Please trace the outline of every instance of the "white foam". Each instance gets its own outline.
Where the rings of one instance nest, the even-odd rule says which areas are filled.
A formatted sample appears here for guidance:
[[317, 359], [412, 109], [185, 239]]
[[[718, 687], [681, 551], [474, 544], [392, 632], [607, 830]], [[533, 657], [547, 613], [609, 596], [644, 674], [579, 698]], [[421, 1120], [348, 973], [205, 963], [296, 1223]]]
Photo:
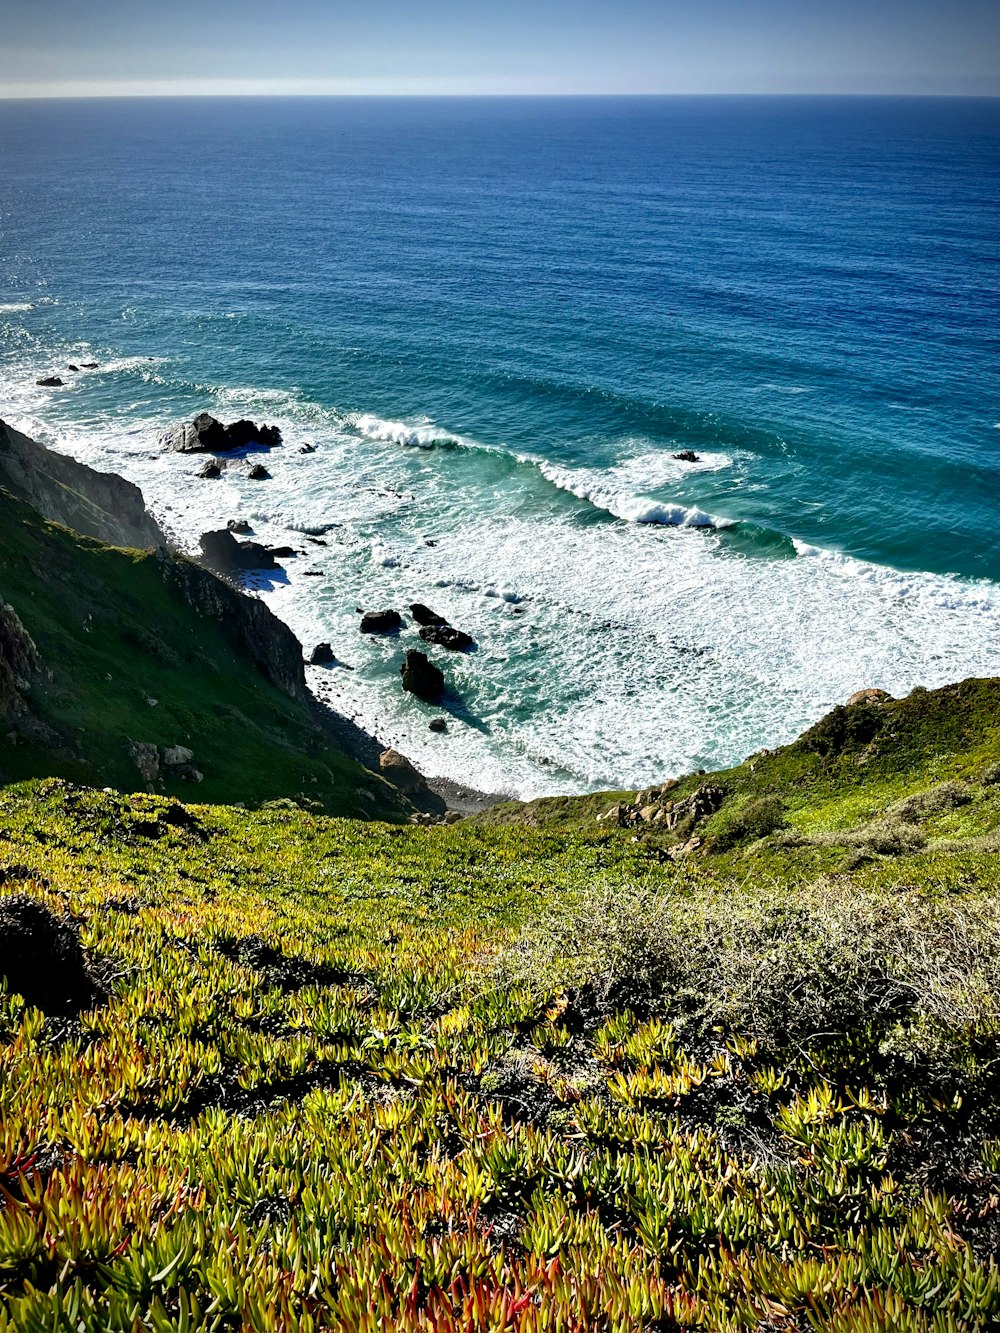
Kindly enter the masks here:
[[[492, 468], [484, 485], [475, 455], [448, 449], [432, 460], [383, 431], [359, 449], [357, 423], [288, 391], [283, 400], [243, 389], [226, 399], [250, 417], [269, 413], [287, 440], [268, 457], [272, 481], [251, 483], [237, 466], [213, 482], [195, 477], [200, 461], [157, 447], [165, 422], [162, 400], [137, 393], [135, 410], [89, 418], [60, 405], [27, 385], [27, 358], [12, 377], [5, 412], [15, 426], [99, 468], [120, 471], [141, 486], [155, 514], [186, 548], [196, 550], [198, 535], [235, 517], [249, 518], [257, 539], [305, 551], [286, 562], [287, 583], [260, 578], [260, 594], [307, 645], [326, 640], [355, 670], [309, 668], [310, 681], [330, 704], [406, 753], [428, 774], [523, 796], [644, 784], [684, 771], [739, 760], [761, 746], [786, 742], [860, 686], [879, 686], [893, 693], [998, 671], [995, 635], [1000, 589], [995, 583], [884, 568], [799, 541], [796, 560], [732, 554], [716, 533], [690, 530], [700, 512], [641, 494], [681, 483], [692, 467], [642, 451], [609, 469], [557, 469], [558, 483], [630, 522], [582, 526], [564, 505], [547, 514], [524, 504], [525, 487], [545, 487], [530, 469], [515, 468], [510, 486]], [[420, 644], [411, 626], [398, 641], [362, 638], [355, 607], [405, 606], [423, 601], [476, 639], [476, 653], [433, 652], [463, 703], [443, 736], [428, 732], [431, 709], [401, 692], [398, 669], [403, 647]], [[731, 466], [734, 454], [707, 455], [708, 466]], [[295, 447], [304, 438], [318, 443], [317, 452], [301, 456]], [[533, 459], [549, 481], [555, 465]], [[641, 514], [658, 506], [665, 512], [658, 522]], [[308, 543], [308, 529], [326, 545]]]
[[461, 438], [441, 429], [426, 418], [414, 425], [400, 421], [385, 420], [369, 413], [358, 416], [354, 424], [359, 433], [369, 438], [413, 448], [432, 449], [438, 446], [453, 446], [463, 443]]
[[680, 527], [701, 527], [708, 528], [728, 526], [727, 520], [714, 517], [700, 509], [661, 501], [645, 496], [639, 496], [615, 489], [614, 474], [604, 473], [588, 469], [570, 468], [542, 461], [538, 463], [539, 470], [554, 485], [571, 493], [613, 516], [632, 523]]
[[10, 303], [0, 303], [0, 315], [31, 312], [35, 307], [35, 303], [31, 302], [12, 302]]

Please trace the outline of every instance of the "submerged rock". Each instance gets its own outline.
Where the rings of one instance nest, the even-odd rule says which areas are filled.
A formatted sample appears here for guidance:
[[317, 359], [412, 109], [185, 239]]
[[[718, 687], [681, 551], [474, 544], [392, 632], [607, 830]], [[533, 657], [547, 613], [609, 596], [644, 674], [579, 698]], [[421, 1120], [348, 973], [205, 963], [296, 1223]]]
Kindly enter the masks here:
[[452, 651], [467, 651], [474, 646], [474, 640], [466, 633], [447, 624], [423, 626], [419, 631], [419, 637], [426, 642], [440, 646]]
[[258, 481], [271, 479], [271, 474], [262, 464], [258, 463], [252, 466], [247, 474], [248, 479]]
[[418, 650], [407, 650], [401, 669], [402, 682], [404, 691], [411, 693], [420, 698], [432, 702], [438, 700], [444, 692], [445, 684], [444, 676], [440, 669], [429, 660], [426, 655]]
[[672, 454], [671, 457], [676, 460], [691, 463], [700, 462], [700, 456], [691, 450], [685, 450], [678, 453]]
[[36, 385], [40, 387], [63, 387], [64, 381], [57, 376], [48, 376], [36, 380]]
[[362, 617], [360, 628], [360, 633], [373, 634], [384, 634], [394, 632], [402, 628], [403, 624], [402, 618], [398, 612], [393, 609], [386, 609], [381, 611], [365, 613]]

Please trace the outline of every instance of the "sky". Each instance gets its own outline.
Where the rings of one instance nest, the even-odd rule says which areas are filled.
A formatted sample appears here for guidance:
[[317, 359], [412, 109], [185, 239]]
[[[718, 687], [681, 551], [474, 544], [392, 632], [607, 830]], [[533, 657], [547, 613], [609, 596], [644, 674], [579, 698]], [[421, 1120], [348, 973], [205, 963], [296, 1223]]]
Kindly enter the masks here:
[[409, 94], [852, 93], [997, 95], [1000, 91], [1000, 7], [992, 0], [496, 0], [139, 0], [0, 0], [0, 97], [217, 94]]

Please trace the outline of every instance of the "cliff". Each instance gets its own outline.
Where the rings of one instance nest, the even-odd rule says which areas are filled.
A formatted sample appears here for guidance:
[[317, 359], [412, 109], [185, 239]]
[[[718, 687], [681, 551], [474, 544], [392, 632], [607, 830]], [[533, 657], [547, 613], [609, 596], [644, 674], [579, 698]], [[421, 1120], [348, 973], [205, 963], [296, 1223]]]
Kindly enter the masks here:
[[0, 420], [0, 486], [17, 498], [29, 504], [44, 518], [111, 545], [141, 548], [165, 546], [168, 540], [146, 509], [140, 489], [116, 474], [100, 472], [71, 458], [48, 449]]

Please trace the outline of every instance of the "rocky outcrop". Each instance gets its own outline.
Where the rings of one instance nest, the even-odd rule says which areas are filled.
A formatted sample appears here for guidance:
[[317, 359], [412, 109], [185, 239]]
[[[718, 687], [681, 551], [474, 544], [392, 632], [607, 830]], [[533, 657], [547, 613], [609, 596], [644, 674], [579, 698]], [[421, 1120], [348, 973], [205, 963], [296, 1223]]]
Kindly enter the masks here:
[[194, 753], [189, 747], [178, 745], [161, 747], [151, 742], [128, 741], [128, 752], [148, 789], [153, 790], [164, 781], [183, 781], [202, 782], [203, 775], [194, 764]]
[[0, 486], [30, 505], [49, 521], [58, 523], [111, 545], [139, 548], [166, 546], [167, 538], [146, 510], [140, 489], [116, 474], [99, 472], [75, 460], [48, 449], [0, 420]]
[[684, 450], [671, 455], [674, 460], [692, 463], [700, 462], [700, 457], [693, 450]]
[[311, 653], [309, 659], [310, 664], [315, 665], [330, 665], [336, 662], [336, 658], [331, 645], [328, 643], [325, 642], [316, 644]]
[[269, 570], [278, 568], [274, 555], [266, 546], [256, 542], [238, 542], [229, 529], [206, 532], [199, 538], [203, 563], [210, 569], [225, 574], [257, 569]]
[[64, 382], [59, 376], [48, 376], [36, 380], [36, 385], [40, 387], [63, 387]]
[[226, 453], [255, 445], [271, 448], [281, 444], [281, 432], [276, 426], [259, 425], [249, 420], [244, 419], [225, 425], [207, 413], [201, 413], [190, 422], [166, 432], [161, 438], [161, 443], [176, 452], [185, 453], [205, 452]]
[[379, 759], [379, 767], [382, 775], [402, 792], [408, 794], [416, 793], [424, 787], [424, 778], [406, 757], [391, 748], [382, 752]]
[[305, 701], [312, 701], [305, 680], [302, 647], [293, 632], [258, 599], [246, 596], [208, 570], [181, 557], [173, 557], [164, 552], [159, 559], [160, 574], [168, 588], [199, 614], [216, 621], [236, 650], [248, 656], [264, 676], [293, 697]]
[[876, 688], [867, 688], [854, 692], [846, 701], [846, 707], [851, 707], [860, 704], [877, 704], [885, 702], [891, 702], [893, 697], [886, 691]]
[[703, 784], [685, 798], [674, 799], [669, 795], [680, 783], [673, 779], [659, 787], [637, 793], [633, 801], [613, 806], [597, 819], [603, 822], [611, 822], [622, 828], [637, 828], [648, 826], [659, 831], [688, 835], [696, 825], [716, 812], [722, 805], [725, 793], [722, 788], [714, 784]]
[[362, 617], [359, 631], [364, 634], [383, 634], [392, 633], [402, 628], [403, 622], [399, 613], [392, 609], [381, 610], [381, 611], [365, 613]]
[[248, 479], [257, 481], [261, 481], [271, 479], [271, 473], [262, 464], [257, 463], [250, 468], [247, 474]]
[[426, 655], [417, 650], [407, 650], [401, 669], [403, 689], [424, 700], [432, 702], [439, 700], [444, 692], [445, 684], [444, 676], [440, 669], [429, 660]]
[[0, 600], [0, 716], [13, 717], [20, 715], [28, 709], [24, 695], [30, 687], [32, 680], [43, 674], [44, 667], [35, 645], [12, 607]]

